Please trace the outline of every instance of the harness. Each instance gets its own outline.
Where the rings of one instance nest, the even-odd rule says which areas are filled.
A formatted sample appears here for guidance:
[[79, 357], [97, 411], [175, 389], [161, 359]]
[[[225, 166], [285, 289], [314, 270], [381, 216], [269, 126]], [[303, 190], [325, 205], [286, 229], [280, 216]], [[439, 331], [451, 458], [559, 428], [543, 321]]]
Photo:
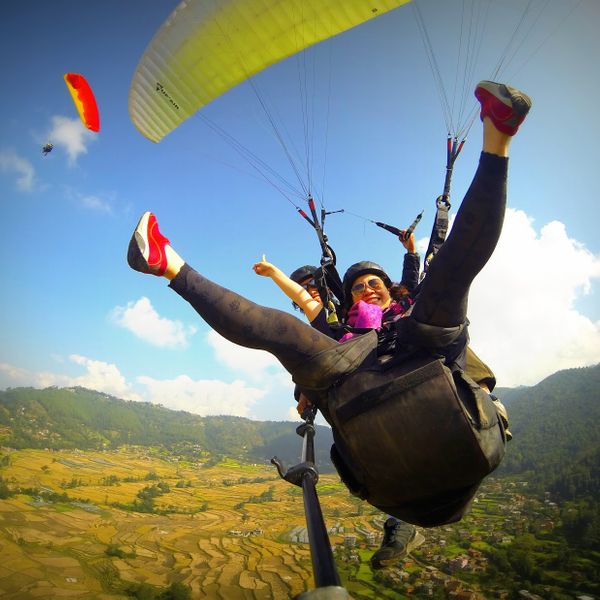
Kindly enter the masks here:
[[378, 334], [374, 330], [319, 353], [296, 368], [292, 376], [299, 388], [319, 409], [332, 428], [334, 440], [330, 455], [342, 480], [353, 494], [391, 515], [420, 526], [433, 527], [459, 520], [467, 511], [482, 480], [499, 465], [504, 455], [506, 440], [505, 428], [492, 399], [452, 359], [445, 356], [447, 349], [457, 342], [464, 349], [466, 345], [466, 327], [441, 328], [422, 324], [409, 317], [400, 321], [399, 344], [392, 354], [381, 354]]

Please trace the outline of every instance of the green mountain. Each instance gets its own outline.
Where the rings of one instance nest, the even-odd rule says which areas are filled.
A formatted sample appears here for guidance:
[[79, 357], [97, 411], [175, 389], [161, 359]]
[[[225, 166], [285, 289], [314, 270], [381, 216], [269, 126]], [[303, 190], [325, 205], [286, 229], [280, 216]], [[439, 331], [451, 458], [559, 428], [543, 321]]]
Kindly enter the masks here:
[[[168, 451], [192, 457], [204, 452], [213, 455], [227, 455], [263, 463], [276, 454], [289, 466], [299, 461], [301, 441], [295, 432], [296, 422], [260, 422], [238, 417], [226, 416], [202, 417], [152, 404], [119, 400], [106, 394], [82, 388], [49, 388], [42, 390], [30, 388], [15, 388], [0, 392], [0, 444], [17, 448], [67, 448], [92, 449], [115, 448], [124, 444], [161, 447]], [[600, 496], [600, 432], [600, 365], [592, 367], [564, 370], [551, 375], [535, 386], [495, 390], [508, 408], [514, 440], [508, 446], [506, 457], [496, 475], [522, 477], [539, 491], [551, 491], [564, 500]], [[329, 428], [318, 426], [315, 445], [319, 467], [323, 472], [333, 470], [328, 456], [333, 437]]]
[[571, 369], [558, 372], [548, 377], [535, 386], [500, 390], [496, 391], [508, 408], [510, 420], [510, 428], [515, 436], [508, 446], [507, 455], [497, 474], [521, 475], [539, 489], [553, 492], [565, 500], [586, 496], [600, 497], [600, 364], [592, 367]]
[[[16, 448], [76, 448], [84, 450], [97, 450], [115, 448], [125, 444], [158, 447], [191, 458], [203, 455], [224, 455], [259, 462], [268, 462], [275, 454], [288, 465], [298, 463], [303, 440], [294, 432], [299, 423], [283, 422], [260, 422], [234, 416], [218, 416], [202, 417], [182, 411], [174, 411], [154, 404], [119, 400], [109, 395], [87, 389], [77, 388], [49, 388], [41, 390], [32, 388], [17, 388], [0, 391], [0, 444]], [[332, 439], [331, 429], [318, 425], [315, 440], [315, 451], [320, 471], [333, 471], [329, 456]]]

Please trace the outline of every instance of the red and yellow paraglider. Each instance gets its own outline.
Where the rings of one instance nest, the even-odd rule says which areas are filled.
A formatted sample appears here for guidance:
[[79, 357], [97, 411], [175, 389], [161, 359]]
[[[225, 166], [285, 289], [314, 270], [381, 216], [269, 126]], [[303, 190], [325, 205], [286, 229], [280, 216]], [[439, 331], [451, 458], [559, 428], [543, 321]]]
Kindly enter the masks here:
[[[74, 73], [65, 73], [64, 78], [65, 82], [70, 93], [81, 120], [85, 127], [94, 132], [99, 132], [100, 128], [100, 121], [98, 107], [92, 90], [85, 77], [80, 74]], [[45, 157], [51, 152], [54, 146], [51, 142], [47, 142], [42, 148], [42, 153]]]
[[86, 80], [81, 74], [73, 73], [65, 73], [64, 79], [83, 123], [87, 128], [94, 132], [100, 131], [100, 123], [98, 107], [91, 88]]

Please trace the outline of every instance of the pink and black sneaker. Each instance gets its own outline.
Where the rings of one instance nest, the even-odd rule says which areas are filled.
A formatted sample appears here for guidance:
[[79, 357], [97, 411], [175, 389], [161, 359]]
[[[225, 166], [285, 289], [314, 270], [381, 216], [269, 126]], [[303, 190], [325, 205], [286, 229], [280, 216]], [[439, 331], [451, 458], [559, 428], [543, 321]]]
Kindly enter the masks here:
[[498, 130], [510, 136], [514, 135], [517, 131], [519, 126], [524, 120], [532, 105], [531, 99], [521, 91], [506, 85], [489, 81], [480, 81], [476, 87], [475, 95], [481, 105], [481, 120], [488, 116]]
[[131, 268], [139, 272], [161, 276], [165, 273], [167, 266], [167, 259], [165, 250], [165, 246], [171, 242], [160, 233], [158, 224], [155, 215], [150, 212], [145, 212], [142, 216], [133, 234], [129, 244], [127, 258], [128, 263]]

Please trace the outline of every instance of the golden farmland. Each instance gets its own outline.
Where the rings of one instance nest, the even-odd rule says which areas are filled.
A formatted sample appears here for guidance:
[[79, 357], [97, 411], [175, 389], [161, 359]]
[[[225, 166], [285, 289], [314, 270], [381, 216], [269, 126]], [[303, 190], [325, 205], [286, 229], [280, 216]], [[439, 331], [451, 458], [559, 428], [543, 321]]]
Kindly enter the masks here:
[[[145, 449], [134, 448], [115, 452], [52, 451], [42, 450], [3, 451], [0, 474], [11, 490], [27, 491], [0, 501], [0, 595], [3, 599], [56, 598], [98, 599], [125, 598], [124, 587], [129, 583], [144, 583], [163, 588], [179, 581], [191, 587], [193, 598], [248, 599], [288, 599], [314, 586], [308, 544], [290, 542], [290, 533], [305, 526], [301, 490], [280, 479], [272, 466], [241, 464], [230, 460], [209, 466], [170, 461], [153, 456]], [[321, 476], [318, 487], [327, 525], [340, 527], [331, 537], [332, 544], [342, 544], [347, 533], [355, 534], [358, 542], [365, 541], [355, 530], [378, 531], [372, 520], [378, 513], [351, 497], [335, 475]], [[140, 491], [158, 483], [170, 491], [154, 498], [154, 514], [128, 510]], [[344, 582], [356, 597], [375, 597], [372, 582]], [[48, 498], [51, 493], [68, 495], [68, 499]]]

